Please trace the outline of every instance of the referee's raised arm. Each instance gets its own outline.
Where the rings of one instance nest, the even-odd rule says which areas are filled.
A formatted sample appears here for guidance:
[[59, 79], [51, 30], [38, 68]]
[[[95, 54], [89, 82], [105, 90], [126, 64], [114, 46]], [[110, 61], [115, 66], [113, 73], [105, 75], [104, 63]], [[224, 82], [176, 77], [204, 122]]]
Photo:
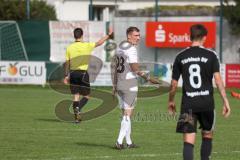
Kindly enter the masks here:
[[95, 48], [102, 45], [106, 40], [110, 39], [113, 35], [113, 31], [110, 27], [109, 30], [108, 34], [103, 37], [96, 42], [95, 44]]

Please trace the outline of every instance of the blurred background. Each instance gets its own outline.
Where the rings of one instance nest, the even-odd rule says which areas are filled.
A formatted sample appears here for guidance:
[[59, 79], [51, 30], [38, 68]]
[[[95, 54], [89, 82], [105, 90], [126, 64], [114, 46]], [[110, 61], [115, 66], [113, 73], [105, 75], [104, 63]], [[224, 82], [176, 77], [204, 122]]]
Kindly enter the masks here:
[[[50, 79], [59, 80], [62, 78], [60, 72], [58, 77], [54, 76], [50, 76], [53, 71], [64, 63], [65, 59], [65, 51], [67, 46], [74, 41], [72, 33], [73, 29], [77, 27], [83, 28], [84, 32], [84, 41], [96, 41], [101, 37], [105, 35], [109, 27], [113, 27], [114, 31], [114, 39], [109, 41], [105, 45], [95, 49], [93, 55], [101, 59], [103, 63], [103, 67], [94, 85], [109, 85], [110, 77], [107, 73], [110, 73], [109, 63], [115, 50], [112, 44], [117, 44], [126, 39], [126, 29], [130, 26], [135, 26], [139, 28], [141, 32], [141, 40], [138, 46], [139, 58], [140, 62], [155, 64], [151, 67], [143, 66], [144, 69], [150, 69], [153, 74], [161, 79], [170, 80], [171, 65], [175, 57], [179, 52], [190, 44], [189, 33], [189, 28], [192, 24], [199, 23], [204, 24], [207, 28], [209, 32], [208, 37], [208, 41], [205, 47], [215, 50], [222, 64], [221, 68], [223, 77], [227, 82], [231, 86], [240, 86], [232, 83], [240, 83], [240, 79], [230, 79], [235, 77], [227, 74], [238, 73], [240, 67], [238, 65], [240, 61], [240, 39], [239, 35], [240, 31], [240, 2], [237, 0], [203, 0], [199, 1], [195, 0], [13, 0], [9, 1], [5, 0], [0, 0], [0, 60], [5, 62], [5, 66], [1, 68], [1, 72], [5, 77], [0, 79], [0, 83], [11, 83], [15, 81], [20, 81], [13, 74], [3, 73], [16, 61], [43, 62], [44, 73], [46, 81], [40, 83], [47, 83]], [[16, 64], [16, 68], [21, 66]]]
[[[168, 116], [167, 110], [169, 83], [171, 79], [172, 64], [177, 54], [191, 44], [189, 36], [189, 27], [197, 23], [203, 24], [208, 30], [208, 35], [205, 47], [215, 50], [221, 64], [221, 74], [225, 84], [228, 89], [226, 90], [232, 110], [232, 115], [228, 119], [222, 118], [222, 100], [218, 92], [214, 93], [217, 117], [212, 159], [219, 160], [240, 160], [240, 146], [239, 137], [240, 133], [239, 122], [240, 108], [239, 104], [240, 94], [240, 0], [0, 0], [0, 160], [94, 160], [98, 159], [129, 160], [181, 160], [182, 135], [174, 133], [178, 116]], [[141, 37], [140, 43], [137, 47], [141, 69], [147, 71], [154, 77], [166, 82], [167, 87], [150, 85], [140, 78], [139, 83], [145, 86], [139, 88], [137, 105], [133, 119], [133, 133], [134, 141], [141, 147], [133, 150], [115, 151], [113, 147], [119, 131], [120, 112], [117, 108], [117, 103], [112, 96], [111, 68], [110, 61], [115, 52], [116, 47], [126, 38], [126, 29], [130, 26], [135, 26], [140, 29]], [[64, 75], [63, 68], [65, 57], [66, 47], [74, 41], [72, 30], [77, 27], [81, 27], [84, 31], [84, 41], [94, 42], [106, 34], [109, 27], [114, 27], [114, 38], [94, 50], [89, 69], [94, 80], [91, 85], [91, 98], [83, 111], [91, 118], [77, 125], [72, 123], [74, 118], [71, 107], [72, 97], [69, 91], [69, 86], [61, 84]], [[199, 158], [201, 134], [197, 134], [196, 149], [196, 160]], [[179, 88], [176, 95], [177, 112], [181, 103], [181, 88]]]

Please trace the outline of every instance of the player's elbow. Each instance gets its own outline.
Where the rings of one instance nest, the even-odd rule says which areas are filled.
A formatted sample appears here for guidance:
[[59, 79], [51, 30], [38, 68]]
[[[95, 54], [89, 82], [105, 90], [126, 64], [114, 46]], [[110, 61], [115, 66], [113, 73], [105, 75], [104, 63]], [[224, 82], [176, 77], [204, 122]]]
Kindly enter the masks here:
[[134, 68], [133, 66], [132, 71], [133, 72], [137, 73], [135, 74], [140, 74], [139, 70], [137, 69], [139, 68]]
[[130, 64], [130, 65], [132, 72], [134, 72], [138, 74], [140, 73], [139, 67], [137, 63], [134, 63]]
[[219, 89], [224, 87], [223, 83], [221, 79], [217, 79], [216, 78], [215, 83], [217, 87], [218, 89], [219, 87]]
[[218, 88], [219, 88], [220, 84], [221, 86], [221, 81], [217, 80], [215, 80], [215, 83]]

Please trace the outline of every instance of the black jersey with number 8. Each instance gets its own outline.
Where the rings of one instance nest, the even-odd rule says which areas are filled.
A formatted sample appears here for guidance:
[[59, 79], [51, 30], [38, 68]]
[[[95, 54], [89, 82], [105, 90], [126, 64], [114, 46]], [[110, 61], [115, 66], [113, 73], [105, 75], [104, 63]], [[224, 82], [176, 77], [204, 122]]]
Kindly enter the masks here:
[[211, 50], [201, 47], [196, 46], [194, 47], [189, 47], [184, 50], [178, 54], [173, 65], [172, 78], [173, 79], [178, 81], [181, 75], [183, 81], [182, 90], [183, 94], [181, 108], [182, 112], [190, 110], [194, 112], [198, 112], [212, 110], [214, 109], [213, 87], [212, 82], [214, 72], [219, 72], [219, 62], [215, 52]]

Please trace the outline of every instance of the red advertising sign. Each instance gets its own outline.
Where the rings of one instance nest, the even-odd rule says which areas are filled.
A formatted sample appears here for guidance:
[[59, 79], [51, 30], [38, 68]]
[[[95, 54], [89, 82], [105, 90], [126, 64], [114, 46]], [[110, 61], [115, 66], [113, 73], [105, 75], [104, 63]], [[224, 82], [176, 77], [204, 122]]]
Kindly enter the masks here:
[[238, 64], [226, 64], [226, 87], [235, 87], [240, 88], [240, 65]]
[[216, 22], [146, 22], [146, 46], [149, 47], [170, 48], [183, 48], [187, 47], [191, 45], [190, 36], [190, 27], [195, 24], [201, 24], [205, 26], [208, 31], [207, 39], [204, 46], [208, 48], [215, 48], [216, 42]]

